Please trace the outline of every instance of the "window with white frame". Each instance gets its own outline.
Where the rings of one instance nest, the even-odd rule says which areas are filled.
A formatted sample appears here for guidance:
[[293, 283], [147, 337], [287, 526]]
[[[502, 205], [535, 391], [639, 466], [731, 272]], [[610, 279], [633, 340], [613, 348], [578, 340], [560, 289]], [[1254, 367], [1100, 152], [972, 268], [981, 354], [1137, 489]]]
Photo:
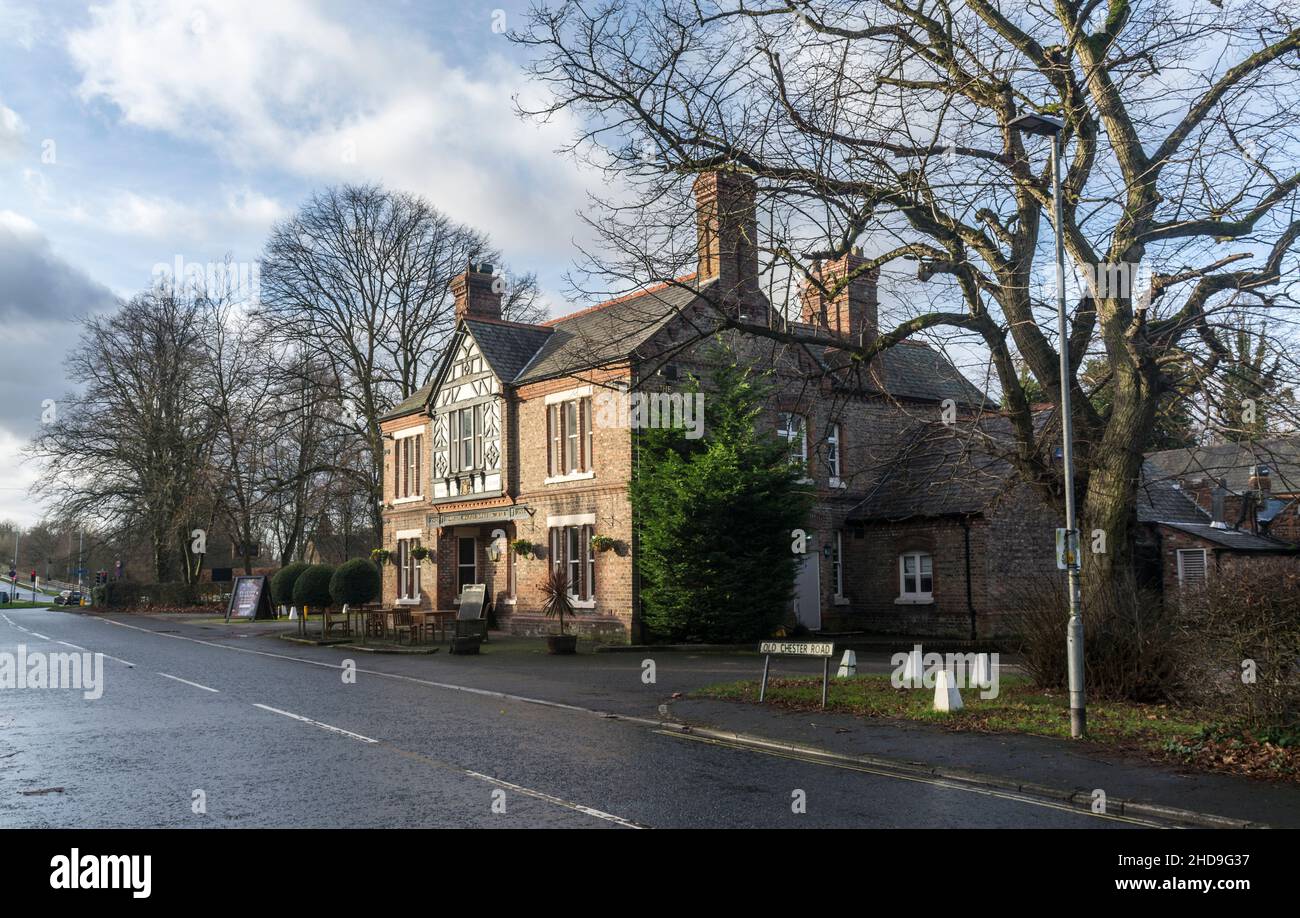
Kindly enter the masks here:
[[595, 601], [595, 560], [591, 540], [595, 529], [590, 525], [574, 526], [552, 527], [550, 531], [550, 553], [552, 566], [563, 572], [568, 579], [570, 596], [575, 600]]
[[1177, 553], [1179, 586], [1196, 587], [1202, 586], [1206, 583], [1207, 575], [1207, 553], [1205, 549], [1180, 549]]
[[900, 590], [900, 598], [909, 601], [928, 601], [932, 599], [933, 578], [932, 571], [932, 559], [930, 553], [913, 551], [901, 554], [899, 558]]
[[398, 601], [418, 601], [421, 596], [420, 571], [420, 562], [414, 555], [413, 550], [421, 544], [419, 539], [410, 538], [397, 540], [398, 560]]
[[592, 401], [590, 397], [582, 397], [547, 405], [548, 478], [585, 473], [593, 470], [592, 451]]
[[832, 485], [837, 484], [841, 477], [841, 447], [840, 424], [833, 423], [829, 425], [827, 434], [826, 449], [828, 475]]
[[791, 462], [807, 468], [807, 447], [806, 422], [803, 416], [795, 413], [781, 412], [779, 417], [778, 430], [778, 436], [787, 442], [788, 456]]
[[395, 438], [394, 443], [394, 500], [423, 496], [422, 479], [423, 434], [414, 434]]
[[452, 410], [449, 414], [448, 428], [451, 458], [451, 468], [453, 472], [469, 471], [483, 468], [483, 405], [476, 405], [460, 409]]

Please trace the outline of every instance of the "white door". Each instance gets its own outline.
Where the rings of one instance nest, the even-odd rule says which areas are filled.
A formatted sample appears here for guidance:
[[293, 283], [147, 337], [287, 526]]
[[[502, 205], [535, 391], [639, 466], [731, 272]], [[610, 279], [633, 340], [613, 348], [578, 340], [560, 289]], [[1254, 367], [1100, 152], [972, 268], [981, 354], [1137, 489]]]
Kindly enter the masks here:
[[[793, 608], [796, 621], [811, 630], [821, 630], [821, 614], [820, 610], [821, 594], [819, 575], [819, 555], [814, 549], [802, 556], [797, 569]], [[808, 544], [812, 544], [811, 537]]]

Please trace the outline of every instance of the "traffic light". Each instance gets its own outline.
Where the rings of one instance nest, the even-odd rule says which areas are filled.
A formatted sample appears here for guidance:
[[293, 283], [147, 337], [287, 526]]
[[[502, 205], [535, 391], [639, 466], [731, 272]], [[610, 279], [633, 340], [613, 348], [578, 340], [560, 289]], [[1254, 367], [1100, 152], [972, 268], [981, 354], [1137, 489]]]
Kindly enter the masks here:
[[33, 585], [35, 585], [37, 578], [37, 572], [33, 569], [30, 573], [30, 580]]

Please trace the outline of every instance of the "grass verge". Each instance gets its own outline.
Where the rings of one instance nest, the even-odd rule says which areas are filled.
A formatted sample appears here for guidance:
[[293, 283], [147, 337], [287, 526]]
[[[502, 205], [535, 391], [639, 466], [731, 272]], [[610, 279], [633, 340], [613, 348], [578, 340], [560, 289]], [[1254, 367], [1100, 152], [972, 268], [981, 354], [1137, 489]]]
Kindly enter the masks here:
[[[1266, 778], [1300, 781], [1300, 737], [1252, 734], [1224, 730], [1196, 712], [1168, 705], [1090, 699], [1088, 705], [1089, 740], [1099, 745], [1209, 771], [1228, 772]], [[1035, 688], [1025, 677], [1003, 675], [996, 698], [981, 698], [978, 689], [962, 691], [964, 709], [946, 714], [932, 710], [933, 691], [893, 688], [888, 675], [866, 674], [830, 682], [827, 711], [864, 717], [929, 722], [948, 730], [990, 733], [1016, 733], [1061, 738], [1070, 737], [1068, 694]], [[821, 678], [769, 679], [766, 702], [792, 710], [819, 710]], [[756, 679], [711, 685], [692, 693], [692, 697], [756, 704], [760, 685]]]

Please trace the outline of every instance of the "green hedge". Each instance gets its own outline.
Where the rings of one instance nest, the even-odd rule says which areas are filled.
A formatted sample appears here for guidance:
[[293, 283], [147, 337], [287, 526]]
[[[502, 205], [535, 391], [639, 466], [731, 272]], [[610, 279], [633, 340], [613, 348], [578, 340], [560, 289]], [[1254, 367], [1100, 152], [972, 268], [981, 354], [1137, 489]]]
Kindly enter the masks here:
[[381, 577], [378, 567], [368, 559], [357, 558], [344, 562], [334, 571], [329, 588], [333, 602], [337, 605], [359, 605], [370, 602], [381, 593]]
[[145, 584], [122, 580], [96, 586], [91, 591], [92, 603], [98, 607], [143, 607], [153, 606], [176, 607], [199, 606], [212, 603], [226, 592], [227, 584], [205, 582], [190, 584], [181, 582], [149, 583]]

